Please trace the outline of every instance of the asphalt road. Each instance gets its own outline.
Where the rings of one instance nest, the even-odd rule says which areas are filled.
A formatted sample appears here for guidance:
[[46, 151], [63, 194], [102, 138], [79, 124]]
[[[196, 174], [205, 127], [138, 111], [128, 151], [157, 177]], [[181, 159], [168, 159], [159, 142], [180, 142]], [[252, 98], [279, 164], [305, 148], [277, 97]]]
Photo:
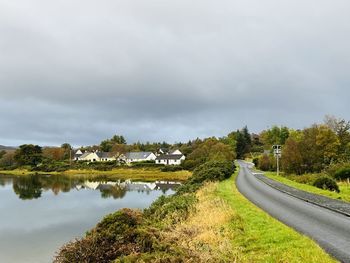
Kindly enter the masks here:
[[268, 213], [275, 218], [298, 231], [310, 237], [314, 240], [326, 251], [341, 262], [350, 262], [350, 217], [345, 216], [329, 210], [306, 202], [279, 191], [269, 186], [256, 178], [250, 171], [246, 163], [242, 161], [238, 161], [241, 167], [240, 172], [236, 180], [236, 184], [239, 191], [248, 199], [253, 203]]

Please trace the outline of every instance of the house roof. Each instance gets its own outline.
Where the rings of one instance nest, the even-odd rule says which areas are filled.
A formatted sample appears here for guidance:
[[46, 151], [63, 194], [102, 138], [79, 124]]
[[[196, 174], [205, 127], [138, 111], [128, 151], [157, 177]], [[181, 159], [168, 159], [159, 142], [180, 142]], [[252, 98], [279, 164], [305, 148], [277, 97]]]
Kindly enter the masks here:
[[153, 153], [151, 152], [129, 152], [125, 154], [126, 158], [129, 159], [145, 159], [151, 154]]
[[92, 153], [90, 152], [86, 152], [82, 154], [79, 158], [85, 158]]
[[165, 155], [161, 155], [156, 158], [156, 160], [178, 160], [180, 159], [185, 155], [181, 154], [169, 154]]
[[96, 152], [97, 156], [100, 158], [109, 158], [114, 157], [114, 154], [110, 152]]

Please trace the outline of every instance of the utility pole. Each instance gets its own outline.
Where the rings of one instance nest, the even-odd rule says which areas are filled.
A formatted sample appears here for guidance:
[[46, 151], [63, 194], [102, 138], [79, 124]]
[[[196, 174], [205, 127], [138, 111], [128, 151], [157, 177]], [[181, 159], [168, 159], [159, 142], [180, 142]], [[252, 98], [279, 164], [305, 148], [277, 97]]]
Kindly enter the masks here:
[[275, 155], [277, 166], [277, 177], [279, 174], [279, 159], [281, 156], [281, 147], [283, 146], [279, 145], [273, 145], [274, 157]]

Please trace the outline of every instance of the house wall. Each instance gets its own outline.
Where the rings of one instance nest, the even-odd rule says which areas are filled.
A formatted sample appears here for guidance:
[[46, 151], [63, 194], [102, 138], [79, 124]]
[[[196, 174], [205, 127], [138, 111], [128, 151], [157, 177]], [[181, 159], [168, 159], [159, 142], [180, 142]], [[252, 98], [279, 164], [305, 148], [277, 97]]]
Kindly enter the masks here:
[[185, 161], [185, 157], [184, 156], [182, 157], [181, 158], [176, 160], [172, 159], [167, 159], [169, 160], [164, 159], [156, 160], [157, 165], [158, 164], [171, 165], [179, 165], [181, 164], [184, 159]]

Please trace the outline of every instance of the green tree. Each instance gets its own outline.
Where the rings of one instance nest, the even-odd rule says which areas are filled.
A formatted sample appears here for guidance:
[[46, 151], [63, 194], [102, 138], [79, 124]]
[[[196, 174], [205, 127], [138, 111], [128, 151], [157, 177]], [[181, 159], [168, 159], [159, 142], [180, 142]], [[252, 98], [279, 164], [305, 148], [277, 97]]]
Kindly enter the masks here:
[[26, 145], [21, 145], [16, 151], [14, 157], [15, 161], [20, 165], [28, 165], [35, 166], [41, 162], [42, 160], [42, 149], [40, 146], [36, 145], [28, 144], [24, 144]]
[[237, 130], [235, 135], [236, 143], [236, 152], [237, 158], [242, 159], [243, 159], [245, 154], [249, 152], [250, 152], [252, 141], [251, 142], [251, 137], [248, 130], [247, 126], [246, 126], [241, 130]]

